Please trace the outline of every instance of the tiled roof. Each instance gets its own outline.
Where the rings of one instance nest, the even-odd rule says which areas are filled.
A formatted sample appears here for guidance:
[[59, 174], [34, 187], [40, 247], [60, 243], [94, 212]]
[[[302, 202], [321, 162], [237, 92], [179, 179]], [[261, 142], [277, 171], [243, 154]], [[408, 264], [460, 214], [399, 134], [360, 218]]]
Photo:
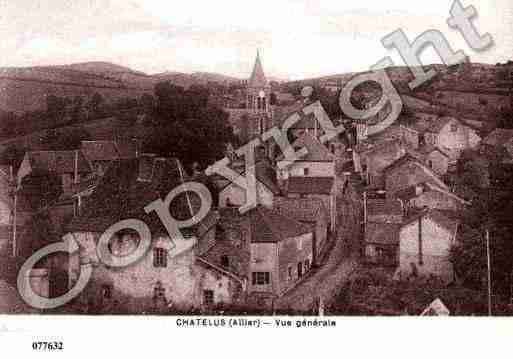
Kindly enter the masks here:
[[289, 177], [287, 184], [287, 193], [306, 194], [331, 194], [334, 185], [334, 181], [333, 177]]
[[501, 146], [513, 138], [513, 129], [508, 129], [498, 128], [494, 130], [483, 140], [483, 143], [492, 146]]
[[241, 214], [238, 208], [224, 208], [220, 209], [220, 224], [224, 227], [241, 227], [243, 222], [248, 221], [250, 229], [252, 242], [277, 242], [289, 238], [298, 236], [309, 233], [312, 231], [310, 226], [302, 223], [297, 220], [284, 215], [277, 210], [267, 208], [259, 204], [258, 206], [248, 211]]
[[421, 169], [427, 175], [433, 179], [431, 180], [439, 186], [439, 187], [447, 189], [447, 185], [430, 169], [423, 164], [419, 160], [407, 153], [407, 154], [398, 159], [388, 166], [383, 169], [383, 173], [386, 175], [391, 171], [397, 168], [404, 166], [405, 164], [412, 163]]
[[400, 201], [397, 199], [371, 199], [367, 201], [367, 209], [368, 215], [402, 215], [403, 211]]
[[82, 141], [81, 146], [81, 150], [87, 160], [91, 162], [96, 161], [111, 161], [119, 158], [119, 154], [114, 141]]
[[[255, 164], [255, 175], [257, 180], [263, 184], [274, 194], [279, 194], [280, 190], [277, 183], [276, 174], [274, 169], [272, 165], [266, 160], [261, 160]], [[243, 177], [245, 174], [245, 168], [244, 164], [241, 166], [231, 168], [236, 172], [240, 173]], [[228, 181], [225, 187], [231, 184], [233, 182]], [[238, 162], [233, 162], [235, 166]]]
[[409, 127], [420, 133], [428, 132], [435, 133], [439, 133], [447, 123], [448, 124], [450, 121], [455, 120], [459, 122], [458, 120], [452, 117], [441, 117], [434, 120], [420, 119]]
[[138, 143], [134, 140], [117, 140], [115, 143], [118, 154], [120, 159], [129, 159], [137, 157]]
[[418, 149], [418, 152], [423, 155], [426, 156], [430, 154], [435, 151], [440, 153], [446, 157], [449, 158], [449, 154], [448, 154], [437, 146], [429, 145], [424, 145]]
[[365, 242], [367, 243], [389, 245], [398, 245], [399, 241], [399, 230], [401, 226], [400, 224], [380, 223], [373, 223], [371, 222], [366, 224], [365, 231]]
[[415, 214], [408, 218], [403, 222], [403, 226], [404, 226], [417, 220], [422, 217], [422, 218], [426, 217], [429, 218], [440, 226], [444, 228], [451, 233], [455, 233], [456, 229], [460, 222], [458, 214], [456, 212], [448, 210], [428, 209]]
[[470, 186], [464, 185], [458, 185], [452, 190], [454, 190], [454, 194], [463, 199], [467, 201], [472, 201], [477, 195], [477, 194]]
[[246, 213], [250, 221], [250, 229], [252, 234], [251, 239], [252, 243], [269, 242], [277, 242], [289, 238], [295, 237], [312, 232], [310, 226], [303, 224], [295, 220], [285, 216], [275, 211], [266, 208], [262, 206], [257, 206], [257, 207], [247, 212]]
[[273, 199], [274, 210], [283, 215], [301, 222], [314, 222], [323, 217], [328, 221], [328, 213], [321, 200], [313, 198], [296, 198], [278, 197], [278, 196]]
[[[299, 159], [300, 161], [321, 162], [330, 162], [334, 160], [334, 156], [317, 138], [312, 135], [305, 133], [297, 139], [292, 145], [292, 146], [296, 151], [301, 148], [306, 148], [307, 154]], [[285, 159], [282, 153], [278, 158], [279, 161]]]
[[425, 190], [426, 192], [431, 191], [435, 191], [446, 195], [447, 196], [460, 202], [460, 203], [467, 204], [467, 202], [456, 194], [449, 191], [448, 189], [442, 188], [436, 184], [431, 182], [426, 182], [425, 184], [424, 182]]
[[391, 153], [400, 151], [402, 148], [402, 142], [397, 138], [390, 139], [382, 140], [376, 142], [368, 141], [362, 142], [357, 145], [355, 149], [358, 153], [369, 154], [376, 152], [384, 152]]
[[276, 121], [279, 126], [283, 126], [286, 120], [291, 116], [296, 114], [300, 118], [291, 125], [290, 124], [290, 129], [300, 130], [309, 129], [307, 130], [317, 129], [319, 134], [324, 133], [322, 128], [320, 124], [315, 116], [313, 112], [306, 114], [302, 110], [312, 104], [312, 102], [297, 102], [292, 105], [288, 106], [283, 106], [277, 107], [274, 111], [274, 117], [278, 120]]
[[[180, 162], [176, 159], [169, 159], [155, 158], [153, 162], [153, 175], [150, 181], [139, 181], [139, 159], [113, 161], [113, 164], [102, 178], [83, 208], [81, 216], [74, 218], [68, 226], [68, 231], [82, 231], [101, 232], [111, 225], [122, 219], [133, 218], [140, 219], [147, 223], [153, 233], [168, 233], [155, 212], [146, 213], [143, 208], [156, 199], [165, 198], [170, 191], [185, 181]], [[171, 215], [175, 218], [181, 220], [189, 219], [199, 208], [199, 197], [194, 194], [187, 195], [183, 192], [171, 201], [170, 209]], [[196, 226], [197, 231], [201, 230]]]
[[[206, 262], [233, 274], [241, 279], [247, 277], [250, 260], [250, 255], [249, 248], [244, 246], [237, 246], [228, 240], [220, 240], [215, 243], [216, 244], [200, 257], [206, 261]], [[228, 257], [228, 267], [223, 266], [222, 259], [223, 255]]]
[[91, 172], [91, 168], [81, 152], [79, 151], [31, 151], [26, 153], [29, 159], [31, 167], [33, 172], [43, 171], [47, 171], [60, 174], [69, 173], [73, 173], [75, 168], [75, 159], [78, 155], [78, 172], [81, 173]]
[[463, 204], [468, 204], [463, 198], [461, 198], [455, 193], [450, 192], [447, 188], [442, 188], [435, 183], [429, 181], [410, 186], [400, 190], [394, 193], [394, 197], [400, 198], [404, 200], [410, 200], [430, 191], [435, 191], [443, 194]]

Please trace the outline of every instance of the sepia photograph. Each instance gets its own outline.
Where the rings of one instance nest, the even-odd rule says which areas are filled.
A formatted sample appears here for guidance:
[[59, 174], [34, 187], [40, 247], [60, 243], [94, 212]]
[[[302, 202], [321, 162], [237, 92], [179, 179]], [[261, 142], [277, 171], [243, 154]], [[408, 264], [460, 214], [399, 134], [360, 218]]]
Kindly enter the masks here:
[[[513, 316], [513, 6], [512, 0], [357, 1], [299, 0], [251, 1], [63, 0], [0, 0], [0, 315], [0, 353], [15, 336], [27, 354], [83, 351], [76, 343], [86, 330], [113, 351], [140, 348], [137, 342], [102, 333], [140, 328], [139, 342], [156, 341], [167, 330], [176, 341], [183, 332], [208, 327], [207, 337], [227, 327], [246, 341], [254, 329], [273, 340], [285, 333], [297, 351], [314, 337], [357, 335], [359, 347], [384, 342], [393, 351], [393, 332], [409, 336], [414, 332], [446, 337], [474, 327], [465, 341], [472, 342], [481, 323], [507, 341], [508, 323], [491, 319]], [[314, 346], [301, 354], [317, 355]]]

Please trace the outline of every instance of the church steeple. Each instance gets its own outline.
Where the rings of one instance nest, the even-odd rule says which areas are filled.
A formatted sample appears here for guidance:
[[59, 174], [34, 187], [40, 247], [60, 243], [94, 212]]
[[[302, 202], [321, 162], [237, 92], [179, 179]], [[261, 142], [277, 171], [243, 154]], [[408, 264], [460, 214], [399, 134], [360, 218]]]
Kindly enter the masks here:
[[248, 81], [246, 91], [247, 93], [246, 108], [255, 113], [266, 114], [270, 114], [271, 110], [270, 103], [270, 98], [271, 88], [264, 73], [259, 51], [257, 49], [257, 54], [251, 75]]
[[254, 88], [258, 87], [263, 88], [268, 86], [268, 83], [264, 73], [260, 58], [259, 50], [257, 50], [257, 54], [255, 62], [251, 76], [248, 82], [248, 87], [252, 87]]

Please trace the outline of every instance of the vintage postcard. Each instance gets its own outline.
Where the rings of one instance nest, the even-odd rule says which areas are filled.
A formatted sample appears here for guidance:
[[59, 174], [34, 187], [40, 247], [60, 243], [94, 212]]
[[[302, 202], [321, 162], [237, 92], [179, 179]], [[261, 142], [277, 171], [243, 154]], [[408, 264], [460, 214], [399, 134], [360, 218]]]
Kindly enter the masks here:
[[[66, 351], [70, 325], [98, 334], [117, 321], [119, 330], [142, 327], [147, 338], [158, 338], [164, 325], [172, 327], [174, 338], [192, 328], [257, 330], [275, 338], [277, 330], [300, 331], [295, 341], [307, 344], [306, 329], [335, 336], [347, 323], [367, 336], [364, 347], [381, 335], [361, 326], [363, 317], [373, 317], [381, 332], [410, 331], [405, 327], [383, 328], [384, 317], [406, 317], [443, 316], [443, 325], [417, 317], [414, 330], [434, 332], [457, 321], [451, 317], [500, 317], [513, 315], [513, 1], [507, 0], [357, 1], [283, 1], [31, 0], [0, 0], [0, 346], [18, 332], [28, 353]], [[53, 330], [41, 334], [45, 322]], [[122, 336], [110, 340], [122, 345]]]

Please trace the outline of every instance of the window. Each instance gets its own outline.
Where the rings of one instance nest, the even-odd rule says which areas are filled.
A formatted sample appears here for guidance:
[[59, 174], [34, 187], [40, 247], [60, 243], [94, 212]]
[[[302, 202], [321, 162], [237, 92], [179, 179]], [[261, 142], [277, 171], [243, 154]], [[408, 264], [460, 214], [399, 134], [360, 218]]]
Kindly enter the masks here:
[[155, 285], [154, 290], [154, 294], [153, 298], [156, 300], [160, 300], [165, 299], [165, 289], [160, 281], [158, 281]]
[[165, 249], [161, 248], [154, 248], [153, 259], [154, 268], [155, 267], [167, 267], [167, 252]]
[[290, 282], [293, 278], [292, 267], [290, 266], [288, 266], [288, 279]]
[[304, 168], [303, 171], [304, 176], [308, 176], [309, 174], [309, 168]]
[[225, 268], [229, 267], [229, 257], [225, 255], [222, 255], [221, 258], [221, 263], [222, 267], [226, 267]]
[[101, 294], [102, 298], [107, 299], [111, 299], [112, 297], [112, 286], [108, 285], [103, 285], [101, 290]]
[[451, 132], [456, 132], [458, 131], [458, 127], [457, 124], [451, 124], [450, 128]]
[[418, 140], [419, 146], [424, 146], [426, 143], [426, 139], [424, 134], [419, 134]]
[[270, 284], [270, 273], [268, 272], [252, 272], [252, 284], [255, 285], [265, 285]]
[[213, 305], [214, 303], [214, 292], [211, 290], [204, 290], [203, 293], [203, 304], [207, 306]]
[[303, 273], [303, 269], [302, 262], [299, 262], [297, 265], [298, 278], [302, 277]]

